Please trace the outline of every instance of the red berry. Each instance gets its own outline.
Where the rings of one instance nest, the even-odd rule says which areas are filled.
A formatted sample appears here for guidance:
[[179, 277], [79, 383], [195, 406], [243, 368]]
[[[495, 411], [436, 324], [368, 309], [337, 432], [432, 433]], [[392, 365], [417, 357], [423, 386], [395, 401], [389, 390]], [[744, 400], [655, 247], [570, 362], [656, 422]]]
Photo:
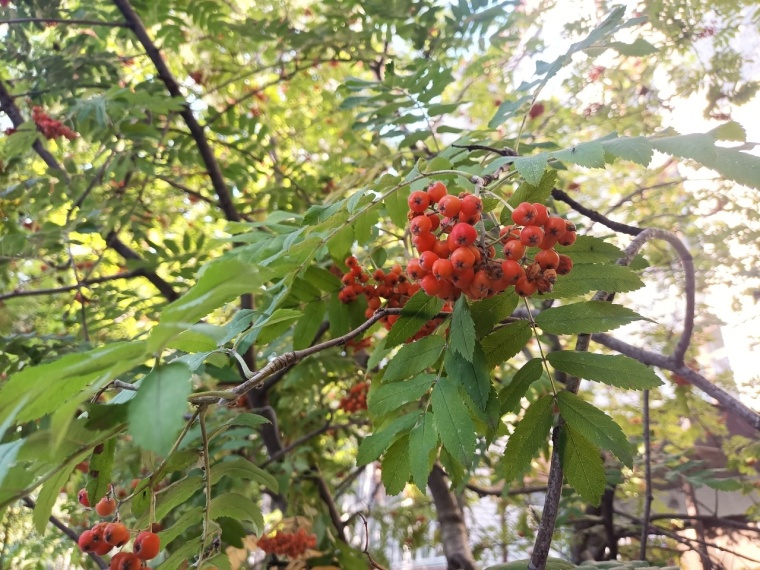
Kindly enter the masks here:
[[428, 219], [432, 220], [431, 221], [431, 227], [430, 231], [433, 232], [437, 230], [440, 227], [441, 223], [441, 219], [439, 215], [435, 213], [432, 213], [427, 215]]
[[577, 233], [574, 231], [566, 231], [565, 233], [558, 241], [559, 245], [568, 246], [572, 245], [576, 241], [577, 237]]
[[545, 108], [543, 103], [535, 103], [529, 111], [529, 115], [530, 119], [534, 119], [540, 116], [545, 112]]
[[549, 216], [549, 212], [547, 208], [543, 204], [539, 203], [533, 203], [532, 205], [535, 209], [537, 213], [536, 218], [532, 221], [532, 225], [543, 226], [548, 222]]
[[439, 259], [435, 261], [432, 267], [432, 272], [436, 279], [441, 280], [449, 279], [453, 272], [453, 266], [450, 260], [446, 259]]
[[525, 226], [530, 224], [536, 217], [537, 213], [532, 204], [524, 202], [514, 209], [511, 216], [515, 224]]
[[544, 233], [543, 229], [537, 226], [526, 226], [521, 230], [520, 243], [527, 247], [536, 247], [540, 244], [544, 237]]
[[431, 272], [434, 264], [440, 257], [431, 251], [426, 251], [421, 254], [419, 260], [420, 267], [427, 272]]
[[468, 246], [474, 243], [478, 237], [476, 229], [471, 225], [464, 223], [457, 223], [454, 227], [449, 237], [449, 247], [452, 251], [458, 247], [463, 247]]
[[104, 517], [111, 515], [116, 509], [116, 502], [113, 498], [105, 497], [95, 505], [95, 510], [99, 516]]
[[451, 253], [450, 260], [455, 270], [460, 271], [470, 268], [475, 264], [475, 255], [469, 248], [461, 247], [456, 249]]
[[462, 290], [465, 290], [469, 288], [475, 275], [473, 268], [471, 267], [460, 271], [456, 271], [451, 275], [451, 280], [455, 287]]
[[540, 265], [542, 269], [552, 269], [556, 270], [559, 265], [560, 260], [559, 255], [555, 250], [551, 249], [546, 249], [538, 252], [535, 256], [534, 260]]
[[527, 297], [533, 295], [537, 290], [537, 286], [529, 281], [526, 276], [520, 277], [515, 285], [515, 291], [519, 296], [523, 297]]
[[474, 216], [479, 216], [482, 211], [483, 207], [481, 198], [472, 194], [468, 194], [463, 197], [461, 201], [460, 218], [463, 216], [467, 217]]
[[105, 541], [109, 544], [117, 547], [121, 547], [129, 541], [130, 535], [126, 526], [121, 523], [117, 522], [108, 524], [105, 528], [103, 536]]
[[572, 269], [573, 263], [572, 259], [568, 256], [560, 254], [559, 259], [558, 267], [556, 269], [557, 274], [561, 275], [565, 275], [569, 273]]
[[110, 561], [109, 570], [140, 570], [142, 567], [142, 562], [134, 553], [128, 552], [120, 552], [113, 556]]
[[545, 231], [547, 235], [550, 235], [558, 239], [563, 236], [566, 231], [566, 221], [559, 217], [554, 216], [550, 216], [545, 225], [544, 226]]
[[524, 256], [525, 252], [525, 247], [520, 241], [512, 240], [506, 243], [503, 248], [504, 255], [506, 259], [510, 260], [519, 261]]
[[160, 540], [157, 534], [149, 531], [143, 531], [138, 534], [134, 542], [133, 549], [136, 556], [142, 560], [149, 560], [155, 558], [158, 554], [160, 550]]
[[358, 265], [358, 260], [353, 256], [349, 256], [345, 261], [345, 265], [351, 268]]
[[431, 203], [438, 203], [440, 199], [448, 193], [447, 188], [443, 182], [437, 181], [431, 184], [427, 189], [427, 193]]
[[413, 258], [408, 261], [407, 267], [407, 274], [410, 278], [414, 280], [418, 280], [425, 276], [428, 272], [421, 267], [419, 258]]
[[81, 550], [85, 552], [93, 552], [99, 541], [93, 540], [93, 534], [91, 530], [86, 530], [81, 533], [78, 542], [78, 544]]
[[425, 293], [431, 296], [435, 296], [438, 292], [441, 284], [432, 274], [428, 274], [420, 280], [420, 284]]
[[88, 496], [87, 490], [83, 488], [78, 493], [78, 502], [82, 505], [86, 507], [90, 507], [90, 504]]
[[430, 200], [426, 192], [420, 191], [416, 191], [411, 193], [408, 199], [408, 204], [411, 211], [417, 213], [421, 213], [425, 211], [428, 207], [430, 203]]
[[435, 244], [432, 250], [439, 258], [447, 258], [450, 256], [451, 252], [449, 248], [448, 242], [445, 240], [438, 240]]
[[458, 215], [461, 209], [461, 201], [458, 197], [451, 195], [446, 195], [439, 200], [438, 205], [438, 210], [443, 216], [452, 218]]
[[413, 235], [419, 235], [423, 233], [430, 233], [432, 226], [432, 221], [426, 216], [422, 215], [416, 217], [411, 221], [410, 226], [410, 230]]
[[524, 275], [524, 271], [519, 263], [515, 260], [507, 259], [501, 263], [502, 277], [508, 284], [515, 284], [520, 277]]
[[413, 243], [418, 251], [421, 253], [432, 250], [437, 242], [437, 238], [431, 233], [425, 233], [420, 235], [413, 238]]

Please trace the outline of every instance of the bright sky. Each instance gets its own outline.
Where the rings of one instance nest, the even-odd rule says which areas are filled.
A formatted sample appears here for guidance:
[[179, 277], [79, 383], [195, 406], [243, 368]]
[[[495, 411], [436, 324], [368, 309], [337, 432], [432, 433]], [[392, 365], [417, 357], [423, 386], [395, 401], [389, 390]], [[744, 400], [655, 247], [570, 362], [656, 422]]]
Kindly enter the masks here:
[[[757, 366], [760, 361], [760, 348], [753, 346], [753, 339], [760, 338], [760, 305], [744, 292], [749, 283], [739, 282], [734, 287], [708, 291], [702, 299], [726, 324], [721, 329], [724, 349], [710, 356], [717, 358], [728, 358], [738, 389], [745, 403], [760, 411], [760, 371]], [[564, 0], [543, 15], [547, 21], [542, 27], [542, 36], [549, 46], [542, 59], [550, 61], [565, 52], [570, 45], [563, 37], [563, 27], [568, 21], [568, 13], [575, 19], [583, 16], [598, 17], [594, 0]], [[682, 133], [705, 132], [717, 126], [720, 122], [704, 119], [703, 110], [705, 103], [704, 93], [698, 93], [688, 98], [678, 98], [671, 101], [673, 111], [665, 114], [664, 124]], [[744, 73], [749, 77], [760, 77], [760, 61], [756, 56], [760, 51], [760, 34], [750, 25], [741, 26], [734, 47], [741, 49], [747, 59], [756, 59], [745, 66]], [[732, 111], [732, 117], [746, 129], [748, 141], [760, 143], [760, 97], [756, 97], [749, 103]], [[656, 86], [663, 98], [674, 92], [664, 73], [655, 79]], [[649, 306], [647, 288], [632, 296], [634, 302], [639, 301], [643, 307]], [[562, 79], [558, 77], [548, 84], [547, 91], [562, 96], [559, 88]], [[704, 178], [704, 174], [684, 167], [681, 172], [685, 177]], [[635, 39], [635, 27], [626, 35], [620, 34], [615, 38], [629, 43]], [[526, 0], [527, 7], [531, 9], [541, 5], [543, 0]], [[629, 17], [637, 1], [625, 0]], [[519, 70], [530, 80], [533, 70], [527, 66]], [[757, 248], [757, 244], [731, 244], [735, 248]], [[670, 314], [670, 308], [654, 309], [654, 314]], [[704, 41], [704, 58], [709, 57], [709, 41]], [[605, 56], [609, 57], [613, 54], [609, 51], [598, 60], [603, 66]], [[751, 153], [760, 155], [760, 146]], [[740, 310], [733, 310], [736, 302], [741, 306]], [[701, 362], [709, 366], [710, 362]]]

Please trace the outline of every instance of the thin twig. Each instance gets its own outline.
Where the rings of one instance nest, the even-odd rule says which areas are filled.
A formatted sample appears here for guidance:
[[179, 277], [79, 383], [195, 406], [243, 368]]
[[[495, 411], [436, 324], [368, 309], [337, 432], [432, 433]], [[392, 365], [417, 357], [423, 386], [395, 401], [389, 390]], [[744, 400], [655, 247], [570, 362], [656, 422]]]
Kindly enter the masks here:
[[642, 233], [644, 229], [619, 222], [611, 220], [602, 214], [594, 210], [584, 206], [572, 198], [565, 192], [554, 187], [551, 192], [552, 197], [567, 204], [572, 208], [581, 214], [592, 220], [602, 224], [607, 227], [617, 232], [629, 235], [636, 236]]
[[376, 562], [372, 556], [369, 551], [369, 535], [368, 524], [367, 520], [363, 514], [357, 511], [356, 515], [360, 517], [363, 522], [365, 533], [365, 543], [364, 547], [362, 551], [367, 557], [369, 561], [371, 568], [378, 570], [386, 570], [385, 567]]
[[203, 478], [205, 489], [204, 514], [201, 541], [201, 550], [197, 564], [197, 568], [201, 568], [209, 533], [211, 493], [211, 480], [209, 450], [209, 442], [206, 427], [206, 414], [208, 410], [208, 405], [202, 405], [199, 409], [199, 419], [202, 442], [202, 456], [204, 472]]
[[648, 529], [649, 529], [651, 517], [651, 505], [654, 498], [652, 492], [651, 459], [651, 443], [650, 424], [649, 401], [649, 390], [644, 390], [643, 395], [643, 426], [644, 448], [645, 472], [645, 497], [643, 522], [639, 558], [641, 560], [646, 561]]
[[121, 279], [131, 279], [137, 277], [144, 276], [144, 273], [141, 269], [123, 273], [83, 280], [78, 284], [76, 284], [55, 288], [35, 289], [23, 291], [16, 290], [5, 294], [0, 294], [0, 301], [21, 297], [53, 295], [72, 291], [77, 289], [80, 285], [84, 287], [89, 287], [93, 285]]

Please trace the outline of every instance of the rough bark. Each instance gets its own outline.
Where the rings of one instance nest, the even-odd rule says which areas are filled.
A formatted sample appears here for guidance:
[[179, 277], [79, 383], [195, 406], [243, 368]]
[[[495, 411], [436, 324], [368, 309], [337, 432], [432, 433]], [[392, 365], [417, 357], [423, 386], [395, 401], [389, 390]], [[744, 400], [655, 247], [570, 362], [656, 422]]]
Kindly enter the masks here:
[[432, 494], [440, 527], [441, 539], [449, 570], [475, 570], [476, 565], [470, 548], [468, 534], [463, 514], [456, 497], [451, 491], [443, 471], [436, 465], [428, 478], [428, 485]]

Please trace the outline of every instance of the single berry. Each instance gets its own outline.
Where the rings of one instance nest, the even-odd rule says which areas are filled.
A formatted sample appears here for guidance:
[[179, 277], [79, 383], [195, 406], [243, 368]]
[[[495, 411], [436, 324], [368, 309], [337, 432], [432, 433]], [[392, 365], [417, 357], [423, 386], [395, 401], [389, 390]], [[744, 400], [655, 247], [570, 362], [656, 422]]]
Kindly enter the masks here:
[[520, 242], [527, 247], [536, 247], [540, 244], [544, 237], [544, 233], [543, 229], [537, 226], [526, 226], [521, 230]]
[[434, 264], [440, 257], [432, 251], [426, 251], [421, 254], [419, 258], [419, 262], [420, 266], [423, 270], [427, 272], [431, 272]]
[[415, 236], [412, 241], [417, 250], [421, 253], [432, 250], [437, 242], [437, 238], [431, 233], [425, 233], [418, 236]]
[[550, 215], [548, 209], [543, 204], [539, 203], [533, 203], [532, 205], [535, 209], [537, 213], [536, 218], [533, 220], [532, 225], [543, 226], [547, 223]]
[[549, 269], [556, 270], [559, 265], [560, 258], [558, 253], [552, 249], [546, 249], [538, 252], [535, 256], [534, 260], [540, 265], [542, 269]]
[[461, 201], [458, 197], [451, 195], [446, 195], [439, 200], [438, 205], [438, 209], [439, 213], [448, 218], [452, 218], [458, 215], [461, 209]]
[[450, 259], [453, 266], [456, 271], [461, 271], [472, 267], [475, 263], [475, 255], [469, 248], [461, 247], [454, 250], [451, 254]]
[[574, 231], [566, 231], [565, 233], [558, 241], [559, 244], [565, 246], [570, 246], [575, 243], [578, 234]]
[[566, 221], [559, 217], [554, 216], [550, 216], [545, 225], [544, 226], [545, 231], [547, 235], [550, 235], [558, 239], [562, 237], [566, 231]]
[[457, 223], [454, 227], [449, 237], [449, 247], [452, 251], [458, 247], [463, 247], [471, 245], [477, 240], [477, 230], [471, 225], [464, 223]]
[[537, 212], [531, 203], [523, 202], [514, 209], [511, 216], [515, 224], [523, 226], [529, 225], [536, 218]]
[[110, 561], [109, 570], [140, 570], [142, 567], [142, 562], [134, 553], [128, 552], [120, 552], [113, 556]]
[[506, 243], [503, 248], [503, 252], [506, 259], [510, 260], [519, 261], [524, 256], [525, 252], [525, 247], [520, 241], [512, 240]]
[[84, 530], [79, 537], [78, 544], [81, 550], [85, 552], [93, 552], [98, 543], [97, 541], [93, 540], [93, 534], [91, 530]]
[[432, 223], [429, 217], [423, 215], [415, 217], [411, 222], [410, 225], [410, 230], [413, 235], [419, 235], [423, 233], [427, 233], [431, 232], [432, 227]]
[[111, 515], [116, 509], [116, 502], [113, 498], [105, 497], [95, 505], [95, 510], [99, 516], [104, 517]]
[[138, 534], [134, 542], [133, 549], [136, 556], [142, 560], [149, 560], [155, 558], [158, 554], [160, 550], [160, 540], [157, 534], [149, 531], [143, 531]]
[[428, 274], [421, 279], [420, 284], [425, 293], [431, 296], [435, 296], [438, 292], [441, 284], [432, 274]]
[[427, 189], [427, 193], [431, 203], [438, 203], [440, 199], [448, 193], [447, 188], [443, 182], [437, 181], [431, 184]]
[[425, 276], [428, 272], [421, 267], [419, 258], [413, 258], [408, 261], [407, 267], [407, 274], [410, 278], [414, 280], [418, 280]]
[[466, 194], [461, 200], [460, 218], [462, 217], [479, 216], [482, 211], [483, 207], [481, 198], [472, 194]]
[[430, 204], [430, 200], [426, 192], [420, 191], [416, 191], [411, 193], [408, 199], [408, 204], [411, 211], [417, 213], [421, 213], [425, 211]]
[[432, 267], [432, 272], [436, 279], [440, 280], [444, 280], [449, 279], [452, 275], [454, 269], [452, 264], [450, 260], [446, 259], [439, 259], [435, 261]]
[[556, 269], [557, 275], [564, 275], [568, 274], [572, 270], [573, 264], [572, 259], [568, 256], [560, 254], [559, 257], [558, 267]]
[[87, 490], [83, 488], [78, 493], [78, 502], [82, 505], [86, 507], [90, 507], [90, 504], [88, 496]]
[[435, 213], [431, 213], [427, 215], [428, 219], [430, 219], [431, 223], [431, 227], [430, 231], [433, 232], [437, 230], [440, 227], [441, 223], [441, 219], [439, 215]]
[[520, 277], [515, 285], [515, 291], [519, 296], [523, 297], [527, 297], [533, 295], [537, 290], [537, 286], [529, 281], [528, 281], [527, 277], [523, 276], [524, 277]]
[[103, 534], [105, 541], [109, 544], [117, 547], [121, 547], [129, 541], [130, 536], [129, 531], [124, 524], [117, 522], [115, 523], [111, 523], [106, 526]]

